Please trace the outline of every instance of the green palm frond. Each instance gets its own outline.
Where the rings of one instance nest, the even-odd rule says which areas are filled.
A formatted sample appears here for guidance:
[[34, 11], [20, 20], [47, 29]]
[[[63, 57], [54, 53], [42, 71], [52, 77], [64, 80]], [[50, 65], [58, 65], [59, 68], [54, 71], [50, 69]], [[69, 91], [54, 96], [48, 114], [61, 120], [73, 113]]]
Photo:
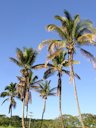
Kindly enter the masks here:
[[66, 30], [65, 32], [63, 28], [62, 30], [62, 28], [55, 25], [55, 24], [51, 24], [47, 26], [47, 30], [50, 31], [55, 31], [59, 34], [62, 39], [65, 39], [67, 37]]
[[77, 26], [80, 21], [80, 16], [78, 15], [76, 15], [74, 19], [72, 31], [72, 38], [74, 38], [76, 31]]
[[55, 73], [55, 72], [54, 68], [50, 68], [44, 72], [44, 74], [43, 78], [46, 79]]
[[18, 47], [16, 50], [17, 59], [21, 61], [22, 63], [23, 59], [23, 53]]
[[20, 62], [14, 58], [10, 57], [10, 60], [16, 64], [17, 65], [21, 67], [23, 66], [21, 62]]
[[72, 21], [72, 18], [70, 14], [67, 10], [64, 10], [64, 14], [66, 18], [70, 21]]
[[9, 96], [9, 92], [2, 92], [0, 95], [0, 97], [4, 97]]
[[7, 101], [10, 99], [8, 98], [7, 98], [2, 102], [1, 106], [2, 105]]

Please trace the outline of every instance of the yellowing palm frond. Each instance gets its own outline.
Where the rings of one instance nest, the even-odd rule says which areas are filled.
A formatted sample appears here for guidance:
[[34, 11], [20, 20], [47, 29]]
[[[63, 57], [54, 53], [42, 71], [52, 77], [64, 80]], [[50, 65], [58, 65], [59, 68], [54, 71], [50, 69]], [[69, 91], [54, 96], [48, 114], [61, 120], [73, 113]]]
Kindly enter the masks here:
[[55, 40], [51, 43], [50, 44], [48, 48], [48, 52], [49, 50], [52, 54], [54, 52], [56, 48], [60, 48], [58, 49], [66, 47], [66, 41], [61, 40], [63, 41], [59, 40]]
[[59, 56], [62, 51], [62, 48], [59, 49], [55, 52], [47, 57], [49, 61], [50, 60], [54, 59], [54, 57]]
[[50, 45], [50, 43], [51, 43], [55, 40], [46, 40], [42, 42], [38, 45], [38, 49], [40, 50], [44, 49], [42, 48], [46, 46], [46, 45]]
[[92, 44], [94, 41], [95, 43], [96, 37], [96, 35], [95, 34], [87, 33], [89, 34], [84, 34], [77, 39], [77, 41], [81, 44], [88, 42]]

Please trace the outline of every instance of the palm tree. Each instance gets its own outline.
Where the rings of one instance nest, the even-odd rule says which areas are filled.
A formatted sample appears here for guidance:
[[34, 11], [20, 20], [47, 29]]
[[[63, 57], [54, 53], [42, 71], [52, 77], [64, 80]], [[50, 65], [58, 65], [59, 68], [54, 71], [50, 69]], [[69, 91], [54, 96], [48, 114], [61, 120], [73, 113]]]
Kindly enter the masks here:
[[84, 45], [89, 43], [90, 44], [94, 44], [95, 32], [95, 28], [94, 30], [93, 25], [91, 21], [87, 20], [81, 21], [79, 15], [75, 15], [73, 19], [69, 12], [65, 10], [64, 12], [65, 16], [63, 17], [56, 15], [55, 18], [61, 22], [61, 26], [57, 26], [53, 24], [48, 25], [47, 27], [48, 31], [55, 31], [60, 35], [61, 39], [62, 40], [46, 40], [41, 43], [40, 42], [39, 49], [41, 49], [46, 45], [48, 45], [48, 50], [50, 54], [49, 54], [47, 58], [49, 59], [53, 59], [54, 57], [59, 55], [63, 49], [67, 49], [68, 53], [68, 58], [70, 65], [70, 81], [73, 82], [74, 88], [74, 90], [76, 102], [77, 107], [80, 120], [82, 127], [83, 128], [84, 128], [84, 124], [81, 116], [80, 107], [79, 105], [77, 92], [75, 79], [74, 77], [74, 73], [73, 60], [74, 54], [76, 50], [76, 45]]
[[39, 88], [36, 89], [37, 92], [41, 94], [40, 95], [44, 101], [44, 103], [42, 115], [42, 119], [40, 128], [42, 127], [42, 123], [43, 121], [44, 115], [46, 108], [46, 101], [49, 95], [50, 96], [54, 96], [57, 94], [53, 91], [57, 88], [56, 87], [51, 89], [50, 86], [50, 82], [52, 81], [47, 81], [43, 82], [39, 84]]
[[12, 82], [7, 86], [5, 87], [5, 91], [0, 94], [0, 97], [4, 98], [7, 97], [2, 103], [3, 104], [7, 101], [9, 101], [10, 102], [9, 107], [9, 111], [11, 118], [12, 116], [12, 108], [15, 108], [16, 107], [16, 103], [15, 99], [16, 95], [16, 83], [12, 83]]
[[[70, 75], [70, 72], [69, 71], [64, 69], [65, 67], [69, 67], [70, 65], [68, 61], [67, 59], [66, 61], [66, 57], [67, 53], [65, 52], [61, 52], [59, 56], [57, 56], [53, 59], [52, 60], [52, 65], [51, 63], [49, 67], [44, 74], [44, 79], [46, 79], [50, 76], [56, 72], [57, 72], [58, 79], [57, 94], [59, 97], [59, 106], [60, 116], [62, 120], [62, 128], [66, 127], [64, 125], [64, 120], [62, 114], [62, 106], [61, 108], [62, 103], [60, 102], [62, 102], [61, 98], [62, 94], [62, 75], [65, 74]], [[74, 74], [79, 80], [80, 78], [77, 74]], [[74, 60], [73, 64], [79, 63], [75, 61]]]
[[21, 67], [20, 73], [21, 71], [22, 75], [22, 76], [18, 85], [18, 91], [20, 88], [21, 92], [19, 91], [21, 93], [19, 93], [22, 100], [22, 128], [25, 128], [24, 117], [24, 110], [25, 104], [29, 103], [28, 102], [28, 98], [30, 85], [29, 76], [31, 72], [31, 67], [34, 63], [36, 58], [37, 52], [31, 48], [24, 48], [23, 51], [18, 48], [17, 49], [16, 55], [16, 59], [11, 57], [10, 59], [16, 64]]

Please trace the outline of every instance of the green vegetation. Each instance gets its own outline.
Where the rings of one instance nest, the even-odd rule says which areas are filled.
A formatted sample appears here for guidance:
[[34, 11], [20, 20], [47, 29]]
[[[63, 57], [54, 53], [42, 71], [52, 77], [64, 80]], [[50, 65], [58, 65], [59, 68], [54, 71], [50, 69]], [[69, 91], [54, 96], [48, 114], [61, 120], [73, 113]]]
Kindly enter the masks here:
[[[21, 118], [20, 118], [17, 116], [12, 116], [12, 118], [9, 118], [5, 116], [0, 116], [0, 126], [1, 126], [0, 128], [19, 128], [23, 127], [21, 125]], [[66, 127], [67, 128], [81, 128], [81, 125], [79, 121], [78, 117], [69, 115], [64, 115], [65, 118], [64, 123]], [[96, 115], [88, 114], [83, 114], [82, 117], [84, 121], [85, 126], [89, 128], [96, 128]], [[61, 123], [60, 118], [57, 118], [53, 120], [43, 120], [42, 128], [58, 128], [62, 126]], [[41, 120], [37, 119], [38, 120], [34, 119], [31, 119], [31, 123], [30, 125], [32, 128], [36, 128], [40, 127], [41, 123]], [[29, 126], [29, 123], [30, 119], [27, 119], [27, 124], [26, 128], [30, 127]]]

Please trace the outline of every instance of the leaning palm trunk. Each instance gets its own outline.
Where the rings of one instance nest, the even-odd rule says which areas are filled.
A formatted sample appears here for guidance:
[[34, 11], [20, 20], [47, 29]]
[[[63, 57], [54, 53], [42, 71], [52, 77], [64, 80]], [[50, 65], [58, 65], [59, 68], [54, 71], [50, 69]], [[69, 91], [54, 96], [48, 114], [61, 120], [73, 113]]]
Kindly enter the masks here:
[[61, 102], [62, 104], [61, 95], [61, 91], [62, 91], [61, 87], [62, 83], [61, 82], [61, 77], [62, 75], [59, 71], [58, 75], [59, 79], [58, 77], [58, 88], [57, 93], [59, 97], [59, 106], [60, 116], [62, 124], [62, 128], [65, 128], [64, 123], [64, 118], [62, 114], [62, 107]]
[[24, 113], [25, 103], [23, 98], [22, 109], [22, 128], [25, 128], [24, 115]]
[[46, 99], [44, 99], [44, 105], [42, 115], [41, 123], [40, 128], [42, 127], [44, 115], [46, 108]]
[[76, 101], [77, 111], [78, 109], [79, 119], [81, 123], [82, 127], [83, 128], [85, 128], [81, 114], [80, 107], [78, 99], [78, 95], [77, 92], [75, 79], [74, 74], [73, 63], [72, 65], [73, 57], [73, 52], [70, 53], [72, 54], [69, 54], [70, 68], [70, 80], [72, 81], [74, 88], [74, 92]]

